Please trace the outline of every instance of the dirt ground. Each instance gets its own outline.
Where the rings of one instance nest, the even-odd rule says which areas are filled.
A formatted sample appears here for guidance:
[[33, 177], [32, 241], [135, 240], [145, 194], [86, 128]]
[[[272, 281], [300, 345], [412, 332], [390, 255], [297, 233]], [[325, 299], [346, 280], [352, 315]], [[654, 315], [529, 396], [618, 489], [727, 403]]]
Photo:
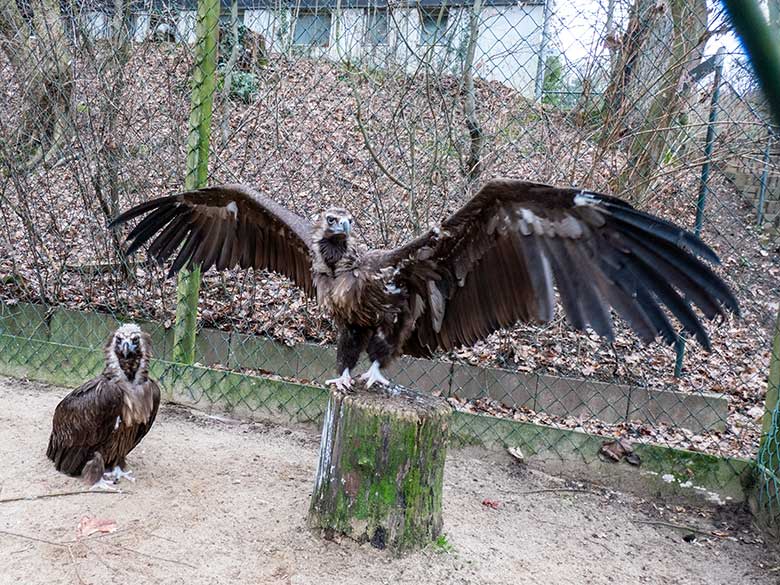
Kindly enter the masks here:
[[[447, 462], [444, 515], [446, 543], [400, 559], [352, 541], [326, 542], [309, 532], [304, 523], [316, 463], [318, 440], [316, 432], [211, 417], [178, 406], [163, 407], [152, 431], [128, 460], [138, 480], [120, 494], [87, 494], [0, 503], [0, 585], [10, 584], [244, 584], [317, 585], [398, 584], [680, 584], [777, 584], [780, 578], [777, 556], [767, 550], [745, 516], [730, 512], [675, 507], [585, 485], [589, 492], [560, 491], [577, 486], [517, 464], [508, 457], [488, 456], [481, 452], [453, 452]], [[81, 489], [79, 482], [56, 473], [45, 456], [51, 413], [66, 389], [0, 378], [0, 500]], [[116, 520], [117, 532], [77, 539], [77, 527], [84, 516]], [[663, 525], [660, 521], [718, 531], [729, 537], [699, 536], [690, 543], [682, 538], [691, 532]], [[497, 510], [483, 503], [485, 498], [499, 503]]]

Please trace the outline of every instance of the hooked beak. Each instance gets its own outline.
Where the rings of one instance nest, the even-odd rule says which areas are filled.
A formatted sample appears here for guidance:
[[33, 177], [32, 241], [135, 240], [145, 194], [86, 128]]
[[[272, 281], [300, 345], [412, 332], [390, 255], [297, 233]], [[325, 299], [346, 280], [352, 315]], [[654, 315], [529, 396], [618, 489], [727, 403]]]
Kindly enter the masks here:
[[131, 353], [134, 353], [137, 348], [136, 344], [129, 340], [123, 339], [120, 343], [120, 350], [123, 356], [126, 357]]
[[348, 236], [351, 228], [349, 220], [345, 219], [343, 219], [339, 222], [343, 232]]

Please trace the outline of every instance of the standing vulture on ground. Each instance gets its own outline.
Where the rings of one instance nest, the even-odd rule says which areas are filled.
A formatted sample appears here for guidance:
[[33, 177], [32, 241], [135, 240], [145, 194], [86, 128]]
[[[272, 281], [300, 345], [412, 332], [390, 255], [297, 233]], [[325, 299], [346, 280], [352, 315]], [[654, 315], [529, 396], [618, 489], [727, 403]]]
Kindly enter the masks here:
[[344, 389], [351, 385], [351, 373], [364, 349], [373, 363], [363, 378], [370, 387], [374, 382], [387, 383], [380, 370], [401, 353], [424, 357], [439, 349], [446, 351], [475, 343], [495, 331], [522, 322], [547, 322], [553, 318], [555, 283], [569, 322], [580, 331], [588, 326], [609, 340], [614, 336], [610, 309], [614, 309], [647, 343], [659, 336], [670, 345], [678, 336], [662, 305], [708, 350], [709, 338], [691, 304], [710, 320], [729, 310], [738, 314], [738, 304], [726, 284], [699, 258], [718, 265], [718, 256], [696, 236], [668, 222], [635, 209], [621, 199], [577, 189], [561, 188], [514, 180], [494, 180], [487, 183], [468, 203], [433, 229], [395, 249], [362, 250], [352, 237], [352, 214], [341, 208], [328, 209], [313, 225], [250, 187], [236, 184], [211, 187], [152, 200], [128, 210], [113, 221], [114, 226], [147, 214], [128, 235], [129, 254], [151, 239], [149, 255], [162, 264], [180, 247], [169, 274], [189, 265], [222, 270], [236, 267], [270, 270], [285, 275], [332, 313], [338, 329], [337, 371], [341, 377], [326, 381]]
[[160, 391], [157, 383], [148, 376], [148, 367], [151, 356], [151, 339], [136, 324], [125, 324], [116, 330], [105, 346], [106, 366], [102, 374], [84, 384], [66, 396], [55, 409], [47, 454], [58, 470], [70, 475], [81, 475], [86, 482], [94, 488], [111, 489], [111, 483], [124, 478], [135, 481], [130, 471], [126, 470], [125, 458], [140, 442], [154, 423], [160, 400]]

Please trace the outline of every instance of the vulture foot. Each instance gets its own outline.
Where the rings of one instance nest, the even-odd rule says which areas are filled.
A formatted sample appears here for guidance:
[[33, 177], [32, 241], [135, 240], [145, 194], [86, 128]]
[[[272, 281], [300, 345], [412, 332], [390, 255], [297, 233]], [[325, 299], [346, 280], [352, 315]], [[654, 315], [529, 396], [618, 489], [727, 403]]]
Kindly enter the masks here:
[[105, 480], [111, 481], [115, 483], [122, 479], [126, 479], [131, 482], [135, 482], [136, 480], [132, 474], [132, 470], [124, 471], [119, 466], [115, 466], [111, 472], [104, 473], [103, 478]]
[[326, 385], [335, 385], [337, 389], [343, 392], [347, 392], [351, 389], [352, 379], [348, 368], [343, 371], [342, 375], [338, 378], [327, 380], [325, 382]]
[[109, 481], [104, 478], [102, 478], [90, 487], [90, 491], [109, 491], [113, 492], [120, 491], [114, 484], [112, 481]]
[[369, 388], [375, 383], [380, 383], [381, 385], [388, 386], [390, 385], [390, 381], [382, 375], [379, 362], [378, 361], [374, 361], [368, 371], [360, 376], [366, 383], [366, 387]]

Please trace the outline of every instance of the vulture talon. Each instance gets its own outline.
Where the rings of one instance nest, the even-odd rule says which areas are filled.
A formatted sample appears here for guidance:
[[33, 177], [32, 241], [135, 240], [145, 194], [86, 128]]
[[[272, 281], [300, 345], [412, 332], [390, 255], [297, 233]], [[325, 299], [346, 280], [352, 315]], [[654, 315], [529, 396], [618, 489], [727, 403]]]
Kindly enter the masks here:
[[370, 389], [372, 385], [377, 382], [382, 385], [387, 386], [391, 385], [390, 381], [381, 374], [380, 365], [378, 361], [374, 361], [368, 371], [361, 375], [360, 378], [366, 382], [366, 387]]
[[127, 479], [129, 481], [134, 483], [136, 479], [132, 474], [132, 470], [125, 471], [119, 466], [115, 466], [112, 471], [104, 473], [103, 478], [110, 481], [116, 483], [123, 479]]
[[338, 378], [330, 379], [325, 381], [325, 385], [335, 385], [338, 390], [343, 392], [347, 392], [351, 389], [352, 383], [352, 379], [348, 368], [343, 371], [342, 375]]
[[89, 491], [103, 491], [116, 492], [120, 491], [114, 484], [113, 482], [108, 481], [104, 478], [102, 478], [92, 485], [89, 489]]

